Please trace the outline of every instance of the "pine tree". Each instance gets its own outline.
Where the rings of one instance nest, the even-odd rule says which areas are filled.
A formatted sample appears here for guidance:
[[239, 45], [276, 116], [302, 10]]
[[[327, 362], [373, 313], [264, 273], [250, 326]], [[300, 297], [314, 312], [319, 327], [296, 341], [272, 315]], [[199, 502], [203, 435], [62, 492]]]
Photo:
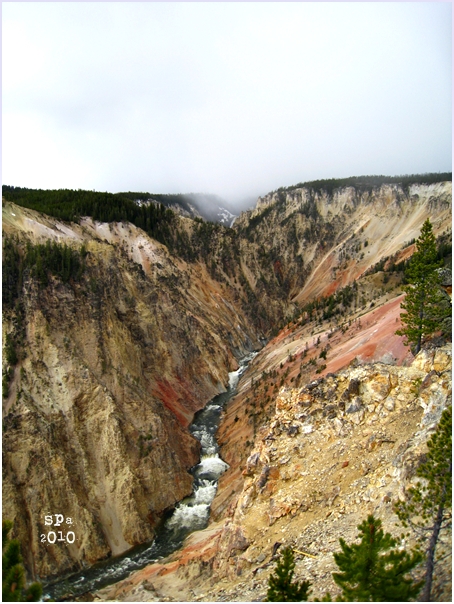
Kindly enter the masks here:
[[25, 573], [20, 552], [20, 545], [17, 539], [10, 540], [8, 535], [12, 527], [12, 522], [5, 519], [2, 523], [2, 602], [40, 601], [42, 593], [42, 587], [40, 583], [34, 583], [25, 590]]
[[401, 313], [401, 320], [404, 325], [396, 334], [406, 336], [407, 340], [406, 345], [413, 343], [414, 355], [420, 351], [423, 338], [439, 330], [448, 311], [443, 303], [443, 297], [440, 286], [440, 277], [437, 270], [442, 265], [437, 259], [437, 251], [435, 238], [432, 231], [432, 226], [428, 218], [423, 224], [420, 236], [416, 242], [417, 251], [413, 255], [405, 272], [405, 276], [408, 284], [402, 287], [407, 294], [400, 307], [407, 312]]
[[428, 451], [426, 460], [417, 468], [416, 475], [423, 479], [417, 486], [410, 489], [408, 501], [396, 503], [396, 512], [404, 527], [411, 527], [417, 535], [418, 539], [426, 554], [425, 569], [425, 582], [421, 597], [422, 601], [430, 601], [432, 588], [432, 580], [436, 561], [435, 556], [437, 546], [442, 529], [451, 523], [451, 515], [449, 511], [452, 507], [452, 407], [444, 410], [436, 431], [428, 442]]
[[292, 583], [295, 565], [293, 552], [291, 548], [287, 547], [282, 550], [282, 554], [278, 561], [275, 569], [275, 573], [270, 576], [268, 582], [269, 586], [266, 601], [275, 602], [292, 602], [307, 601], [310, 585], [309, 581], [296, 582]]
[[341, 573], [333, 573], [333, 579], [342, 589], [342, 597], [340, 601], [408, 601], [416, 596], [421, 588], [423, 582], [415, 583], [407, 575], [422, 559], [420, 552], [413, 551], [410, 556], [407, 552], [394, 549], [397, 541], [388, 533], [384, 534], [381, 525], [381, 521], [370, 514], [367, 519], [357, 528], [361, 531], [358, 536], [361, 540], [359, 544], [348, 545], [341, 537], [340, 542], [342, 552], [333, 554]]

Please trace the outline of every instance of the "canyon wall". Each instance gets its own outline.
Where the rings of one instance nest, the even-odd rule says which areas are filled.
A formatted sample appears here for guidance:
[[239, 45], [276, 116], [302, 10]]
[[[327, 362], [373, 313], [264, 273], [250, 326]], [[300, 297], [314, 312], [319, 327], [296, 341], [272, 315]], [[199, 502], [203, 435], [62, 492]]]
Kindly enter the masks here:
[[[26, 564], [34, 576], [43, 577], [67, 571], [151, 539], [162, 514], [192, 490], [192, 478], [187, 470], [199, 460], [199, 444], [186, 430], [195, 412], [227, 386], [228, 372], [237, 368], [237, 358], [260, 345], [254, 333], [235, 308], [235, 301], [198, 265], [189, 266], [169, 256], [165, 247], [149, 239], [139, 230], [128, 225], [109, 226], [86, 221], [81, 226], [69, 226], [6, 203], [3, 216], [4, 233], [35, 242], [52, 239], [75, 246], [86, 245], [86, 267], [81, 281], [65, 284], [53, 277], [48, 287], [40, 287], [35, 279], [25, 277], [20, 303], [23, 309], [4, 313], [3, 334], [15, 335], [23, 327], [25, 331], [4, 407], [3, 458], [3, 515], [14, 522], [15, 533], [24, 545]], [[49, 531], [44, 519], [47, 514], [62, 514], [73, 521], [62, 530], [74, 532], [75, 543], [43, 544], [41, 536]]]
[[415, 184], [405, 189], [398, 185], [384, 185], [364, 190], [353, 187], [344, 187], [329, 193], [303, 187], [289, 190], [283, 189], [260, 198], [255, 209], [241, 214], [233, 227], [244, 237], [242, 243], [249, 273], [254, 275], [253, 287], [266, 290], [273, 278], [277, 279], [293, 302], [302, 303], [322, 295], [328, 295], [358, 278], [382, 258], [397, 255], [408, 246], [409, 242], [419, 236], [421, 226], [426, 218], [430, 218], [436, 237], [451, 226], [452, 196], [452, 182], [443, 182], [429, 185]]

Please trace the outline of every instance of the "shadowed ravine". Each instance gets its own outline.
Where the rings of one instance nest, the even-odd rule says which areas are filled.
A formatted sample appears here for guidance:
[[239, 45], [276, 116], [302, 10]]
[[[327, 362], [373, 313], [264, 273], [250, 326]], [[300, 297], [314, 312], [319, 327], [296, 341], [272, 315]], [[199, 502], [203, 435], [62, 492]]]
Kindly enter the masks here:
[[190, 470], [194, 478], [194, 490], [192, 495], [179, 502], [171, 514], [159, 529], [153, 542], [134, 547], [125, 554], [107, 559], [64, 579], [49, 583], [44, 589], [44, 597], [56, 600], [68, 600], [87, 592], [99, 589], [127, 577], [130, 573], [171, 554], [181, 547], [186, 537], [194, 531], [204, 529], [208, 523], [211, 502], [216, 494], [218, 479], [228, 466], [219, 456], [219, 450], [215, 437], [223, 407], [235, 393], [239, 378], [256, 353], [251, 353], [240, 362], [240, 369], [229, 374], [229, 386], [227, 391], [217, 396], [195, 415], [194, 420], [189, 429], [193, 436], [199, 440], [202, 446], [200, 463]]

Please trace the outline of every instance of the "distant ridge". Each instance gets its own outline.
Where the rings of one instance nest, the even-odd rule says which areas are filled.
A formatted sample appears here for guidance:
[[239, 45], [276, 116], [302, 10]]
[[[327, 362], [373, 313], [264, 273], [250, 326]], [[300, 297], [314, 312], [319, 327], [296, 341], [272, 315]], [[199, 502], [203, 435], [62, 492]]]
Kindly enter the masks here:
[[[113, 221], [130, 220], [135, 212], [134, 206], [160, 205], [181, 215], [193, 218], [201, 218], [207, 221], [231, 227], [239, 213], [237, 208], [218, 195], [206, 193], [155, 194], [147, 192], [122, 192], [114, 193], [66, 189], [48, 190], [2, 185], [2, 194], [4, 198], [17, 204], [47, 213], [61, 219], [74, 220], [76, 215], [83, 211], [97, 219], [108, 222]], [[373, 175], [356, 176], [308, 181], [280, 188], [269, 193], [283, 193], [306, 187], [316, 192], [324, 191], [331, 195], [335, 189], [350, 186], [362, 191], [369, 191], [384, 184], [400, 185], [405, 189], [414, 184], [432, 184], [445, 181], [452, 181], [452, 172], [442, 172], [395, 176]], [[92, 203], [98, 203], [99, 216], [93, 215]], [[160, 237], [160, 233], [152, 233], [161, 241], [166, 240], [165, 236]], [[106, 214], [106, 205], [111, 206]]]
[[[35, 189], [2, 185], [2, 196], [9, 201], [65, 219], [71, 219], [67, 216], [61, 214], [61, 207], [58, 213], [53, 212], [50, 206], [55, 210], [56, 206], [64, 203], [68, 209], [70, 205], [75, 205], [79, 208], [86, 203], [88, 199], [94, 200], [96, 198], [103, 203], [108, 202], [115, 208], [120, 206], [124, 207], [132, 202], [140, 207], [159, 204], [181, 215], [193, 218], [199, 218], [226, 226], [232, 226], [234, 220], [238, 214], [228, 201], [216, 195], [204, 193], [174, 194], [157, 194], [146, 192], [124, 192], [112, 193], [83, 190], [63, 189]], [[122, 220], [116, 216], [113, 220]], [[108, 216], [105, 221], [111, 221]], [[129, 218], [126, 211], [125, 216]]]
[[446, 172], [442, 173], [430, 173], [406, 175], [395, 176], [373, 175], [354, 176], [340, 179], [333, 178], [302, 182], [291, 186], [278, 188], [277, 191], [289, 191], [300, 188], [309, 188], [318, 191], [324, 190], [330, 193], [334, 190], [338, 188], [350, 186], [357, 188], [369, 190], [375, 187], [378, 187], [384, 184], [399, 184], [403, 187], [406, 188], [413, 184], [431, 184], [444, 181], [452, 181], [452, 172]]

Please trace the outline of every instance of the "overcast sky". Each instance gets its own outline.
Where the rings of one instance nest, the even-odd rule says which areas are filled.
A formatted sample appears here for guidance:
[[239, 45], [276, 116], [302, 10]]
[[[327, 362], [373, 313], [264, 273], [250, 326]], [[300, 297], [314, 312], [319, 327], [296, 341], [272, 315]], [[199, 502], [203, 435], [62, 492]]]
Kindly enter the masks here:
[[315, 179], [370, 174], [396, 174], [451, 171], [451, 3], [436, 2], [370, 3], [276, 2], [156, 2], [44, 3], [2, 2], [2, 167], [4, 184], [37, 188], [77, 188], [113, 191], [129, 190], [159, 193], [208, 192], [232, 200], [261, 195], [279, 187]]

